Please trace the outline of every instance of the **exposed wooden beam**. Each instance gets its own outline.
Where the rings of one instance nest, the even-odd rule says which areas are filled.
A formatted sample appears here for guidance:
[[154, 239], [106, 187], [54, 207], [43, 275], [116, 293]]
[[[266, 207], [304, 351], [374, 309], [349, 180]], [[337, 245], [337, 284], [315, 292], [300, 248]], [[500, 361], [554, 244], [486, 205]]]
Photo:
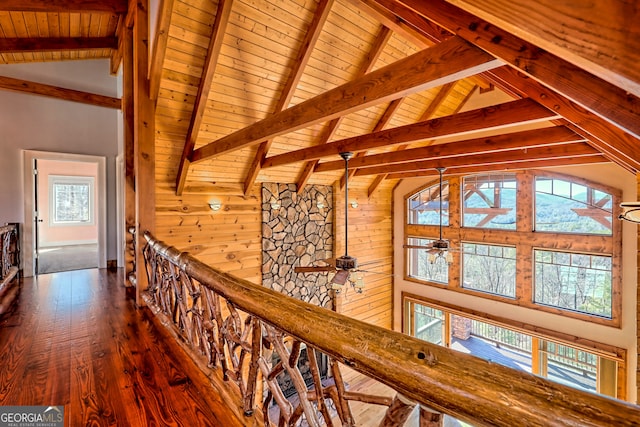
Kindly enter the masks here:
[[31, 37], [29, 38], [0, 38], [0, 52], [6, 53], [11, 52], [42, 52], [47, 51], [70, 50], [107, 49], [117, 49], [118, 45], [118, 41], [116, 37]]
[[[498, 153], [506, 151], [525, 149], [577, 142], [584, 142], [583, 138], [564, 126], [529, 130], [494, 136], [446, 143], [377, 154], [351, 159], [348, 167], [361, 169], [365, 168], [424, 160], [431, 160], [480, 154]], [[335, 170], [340, 170], [339, 162], [327, 162], [317, 165], [315, 172], [323, 172]]]
[[173, 9], [174, 0], [160, 0], [159, 9], [159, 15], [153, 48], [152, 62], [149, 73], [150, 88], [151, 98], [157, 102], [161, 78], [169, 35], [169, 31]]
[[528, 78], [515, 70], [504, 67], [487, 72], [497, 80], [503, 80], [522, 95], [530, 98], [560, 115], [592, 137], [588, 138], [594, 147], [599, 148], [613, 160], [619, 163], [632, 165], [636, 170], [640, 170], [640, 141], [636, 138], [618, 127], [608, 125], [600, 118], [593, 113], [586, 110], [570, 100], [545, 87], [534, 79]]
[[[449, 95], [455, 86], [454, 82], [449, 83], [449, 84], [442, 86], [432, 101], [422, 115], [420, 121], [429, 120]], [[381, 175], [374, 178], [368, 189], [368, 198], [372, 195], [378, 187], [385, 179], [385, 175]], [[395, 151], [403, 150], [410, 144], [403, 144], [396, 147]], [[457, 113], [462, 106], [466, 103], [467, 97], [465, 100], [459, 104], [455, 113]], [[361, 152], [360, 154], [364, 155], [366, 152]], [[353, 170], [353, 174], [355, 174], [355, 170]], [[473, 93], [474, 88], [470, 93]]]
[[547, 160], [585, 156], [600, 155], [594, 148], [585, 143], [580, 142], [576, 143], [569, 143], [519, 150], [506, 151], [499, 154], [491, 153], [466, 155], [403, 163], [360, 169], [355, 176], [364, 176], [384, 173], [393, 174], [393, 173], [422, 171], [442, 167], [450, 168], [455, 167], [470, 166], [493, 165], [523, 161], [540, 160]]
[[251, 145], [287, 133], [385, 102], [464, 78], [500, 66], [501, 62], [483, 51], [455, 37], [442, 43], [374, 71], [360, 78], [326, 92], [222, 138], [194, 151], [191, 161], [197, 162]]
[[443, 27], [504, 61], [508, 64], [592, 112], [640, 139], [640, 123], [637, 119], [640, 114], [640, 101], [636, 95], [631, 95], [627, 89], [618, 87], [572, 64], [563, 58], [556, 56], [489, 23], [443, 0], [435, 0], [427, 3], [420, 0], [398, 0], [425, 18]]
[[[289, 106], [289, 104], [306, 67], [322, 30], [335, 0], [321, 0], [318, 4], [312, 21], [308, 28], [304, 39], [296, 57], [292, 63], [292, 69], [285, 84], [280, 97], [276, 106], [274, 112], [280, 112]], [[269, 139], [262, 142], [258, 148], [244, 182], [244, 194], [248, 195], [260, 171], [262, 162], [266, 157], [272, 145], [273, 139]], [[301, 191], [300, 186], [297, 191]]]
[[534, 2], [527, 0], [509, 0], [508, 4], [501, 0], [448, 0], [460, 8], [493, 24], [580, 67], [621, 88], [640, 97], [640, 30], [637, 25], [629, 25], [640, 20], [640, 10], [636, 2], [601, 0], [593, 0], [588, 2], [572, 1], [538, 0]]
[[[373, 132], [377, 132], [383, 130], [386, 125], [388, 124], [395, 113], [398, 109], [403, 99], [403, 98], [392, 101], [387, 107], [387, 108], [374, 127]], [[342, 189], [346, 186], [347, 176], [343, 175], [340, 179], [340, 188]], [[353, 177], [357, 169], [350, 169], [347, 173], [349, 178]], [[356, 153], [356, 158], [362, 157], [366, 155], [366, 151]], [[456, 83], [449, 83], [444, 86], [451, 86]], [[396, 148], [399, 149], [405, 145], [401, 145]], [[318, 163], [318, 159], [315, 162], [316, 166]], [[441, 93], [441, 90], [438, 92]]]
[[0, 76], [0, 89], [31, 94], [44, 96], [69, 101], [110, 108], [121, 109], [121, 99], [117, 98], [80, 91], [29, 81], [4, 76]]
[[19, 11], [42, 12], [94, 12], [125, 13], [128, 9], [128, 0], [3, 0], [0, 8], [4, 11]]
[[[392, 32], [387, 27], [383, 26], [367, 56], [361, 65], [355, 77], [358, 78], [371, 71], [391, 36]], [[298, 181], [297, 186], [299, 192], [303, 189], [317, 164], [317, 159], [304, 165], [302, 174]], [[328, 126], [328, 132], [323, 133], [324, 138], [320, 139], [318, 146], [327, 143], [341, 122], [342, 116], [331, 121]], [[389, 107], [395, 110], [402, 100], [398, 99], [392, 101], [383, 115], [382, 120], [389, 120], [392, 113]], [[341, 177], [341, 188], [343, 188], [346, 177]], [[388, 115], [388, 119], [384, 117]]]
[[[607, 158], [599, 154], [585, 156], [554, 159], [517, 161], [497, 164], [489, 164], [477, 166], [471, 166], [451, 167], [447, 169], [445, 176], [450, 175], [461, 175], [493, 172], [543, 168], [565, 166], [590, 164], [611, 163]], [[406, 179], [420, 177], [438, 177], [438, 173], [435, 169], [398, 173], [387, 174], [386, 179]]]
[[208, 49], [207, 56], [204, 62], [203, 69], [189, 125], [176, 179], [176, 194], [181, 195], [184, 188], [190, 164], [190, 158], [196, 143], [204, 115], [208, 98], [220, 51], [222, 47], [222, 43], [228, 22], [232, 6], [234, 0], [219, 0], [218, 5]]
[[344, 151], [351, 151], [356, 152], [422, 140], [465, 135], [475, 131], [505, 128], [516, 124], [537, 122], [549, 120], [557, 117], [547, 109], [528, 99], [524, 99], [430, 120], [336, 141], [320, 146], [311, 147], [271, 157], [266, 160], [263, 167], [275, 167], [306, 160], [316, 159], [336, 155]]

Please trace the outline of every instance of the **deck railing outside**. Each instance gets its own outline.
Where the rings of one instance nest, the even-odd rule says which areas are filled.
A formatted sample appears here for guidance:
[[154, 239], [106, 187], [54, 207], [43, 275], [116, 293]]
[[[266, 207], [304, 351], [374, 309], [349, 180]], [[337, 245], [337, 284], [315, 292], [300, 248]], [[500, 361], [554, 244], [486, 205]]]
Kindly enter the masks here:
[[[390, 406], [380, 426], [401, 425], [402, 415], [416, 403], [475, 425], [508, 426], [522, 425], [539, 426], [625, 426], [640, 425], [640, 409], [634, 405], [575, 389], [407, 336], [346, 317], [332, 311], [308, 304], [209, 267], [191, 256], [161, 242], [146, 234], [145, 255], [150, 288], [143, 294], [149, 307], [200, 356], [206, 358], [210, 369], [219, 369], [230, 383], [235, 384], [243, 397], [245, 413], [250, 414], [259, 405], [267, 424], [270, 420], [268, 408], [274, 400], [280, 409], [276, 425], [293, 425], [303, 419], [310, 426], [332, 425], [329, 407], [334, 407], [344, 426], [357, 425], [349, 408], [349, 399]], [[341, 363], [398, 391], [398, 397], [394, 400], [348, 392], [342, 380], [340, 370]], [[328, 356], [333, 380], [329, 385], [319, 377], [314, 351], [307, 351], [315, 387], [308, 389], [296, 365], [302, 347], [317, 349]], [[289, 374], [298, 394], [297, 401], [286, 400], [276, 378], [285, 371]], [[260, 405], [255, 401], [262, 387], [263, 380], [267, 388]], [[274, 351], [281, 362], [271, 367]]]

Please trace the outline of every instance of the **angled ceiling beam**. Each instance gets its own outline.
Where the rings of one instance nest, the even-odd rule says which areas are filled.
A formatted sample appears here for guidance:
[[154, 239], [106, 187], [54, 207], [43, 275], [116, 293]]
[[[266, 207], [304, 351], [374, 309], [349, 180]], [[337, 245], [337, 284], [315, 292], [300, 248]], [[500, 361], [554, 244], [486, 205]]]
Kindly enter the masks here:
[[[402, 98], [397, 100], [392, 101], [387, 107], [383, 114], [374, 127], [372, 131], [374, 133], [383, 130], [385, 126], [389, 123], [393, 115], [399, 107], [403, 100]], [[343, 175], [340, 179], [340, 188], [342, 189], [346, 186], [347, 176]], [[349, 169], [347, 173], [349, 178], [353, 177], [357, 169]], [[355, 159], [366, 155], [366, 151], [356, 153]], [[401, 148], [407, 146], [403, 144], [395, 148], [400, 150]], [[444, 86], [454, 85], [456, 83], [450, 83]], [[318, 159], [314, 163], [318, 166]]]
[[[389, 28], [382, 26], [381, 30], [378, 35], [371, 49], [355, 75], [354, 78], [358, 78], [370, 72], [382, 52], [388, 41], [391, 37], [392, 33]], [[317, 160], [306, 163], [297, 184], [298, 192], [303, 189], [317, 164]], [[322, 133], [326, 137], [320, 140], [318, 146], [327, 143], [339, 125], [342, 120], [342, 116], [333, 120], [329, 123], [327, 132]], [[393, 106], [393, 112], [402, 101], [397, 99], [391, 102], [383, 116], [390, 112], [389, 107]], [[345, 177], [343, 176], [340, 187], [344, 187]]]
[[535, 80], [527, 77], [509, 67], [502, 67], [488, 72], [495, 80], [503, 80], [523, 96], [529, 97], [533, 100], [555, 112], [589, 135], [589, 140], [592, 145], [602, 151], [613, 161], [623, 165], [630, 165], [636, 170], [640, 170], [640, 142], [634, 137], [618, 127], [609, 125], [593, 113], [581, 107], [565, 97], [546, 87]]
[[[334, 0], [320, 0], [318, 4], [312, 21], [309, 27], [296, 57], [292, 62], [292, 69], [285, 84], [278, 101], [273, 112], [278, 113], [285, 109], [289, 104], [311, 56], [332, 7]], [[244, 181], [244, 194], [248, 195], [260, 171], [262, 162], [266, 157], [274, 139], [268, 139], [260, 144], [255, 155], [247, 175]]]
[[506, 163], [529, 160], [547, 160], [596, 155], [601, 155], [594, 148], [583, 142], [572, 142], [562, 144], [501, 152], [496, 153], [473, 154], [469, 155], [464, 154], [459, 156], [418, 161], [360, 169], [355, 176], [364, 176], [383, 173], [394, 174], [392, 173], [422, 171], [442, 167], [446, 168], [468, 166], [495, 165]]
[[475, 0], [454, 0], [456, 6], [495, 25], [580, 67], [589, 71], [603, 79], [640, 97], [640, 31], [637, 25], [629, 25], [640, 20], [640, 9], [635, 2], [595, 0], [578, 4], [571, 2], [560, 2], [553, 0], [510, 0], [507, 7], [499, 1]]
[[151, 99], [157, 102], [162, 73], [162, 69], [164, 62], [169, 35], [169, 31], [173, 9], [174, 0], [160, 0], [158, 22], [156, 28], [155, 40], [153, 46], [152, 62], [149, 74], [150, 88]]
[[194, 151], [191, 161], [197, 162], [252, 145], [265, 140], [328, 120], [417, 92], [458, 80], [500, 66], [502, 62], [481, 50], [455, 37], [442, 43], [374, 71], [360, 78], [333, 89], [258, 122], [202, 147]]
[[559, 117], [547, 109], [528, 99], [523, 99], [502, 104], [495, 106], [487, 107], [453, 115], [389, 129], [373, 133], [344, 139], [319, 146], [311, 147], [267, 158], [263, 167], [275, 167], [306, 160], [318, 159], [336, 155], [344, 151], [351, 151], [355, 152], [429, 139], [459, 136], [481, 130], [499, 129], [519, 124], [545, 121]]
[[35, 37], [33, 38], [0, 38], [0, 52], [38, 52], [64, 50], [78, 50], [101, 49], [117, 49], [118, 45], [117, 37]]
[[[514, 150], [526, 149], [564, 144], [574, 142], [584, 142], [584, 138], [563, 126], [535, 129], [489, 137], [472, 139], [403, 150], [377, 154], [351, 159], [349, 163], [349, 168], [365, 169], [371, 167], [387, 166], [395, 164], [426, 160], [431, 160], [470, 155], [497, 153]], [[340, 170], [338, 162], [327, 162], [319, 164], [316, 168], [316, 172], [322, 172], [336, 170]]]
[[232, 7], [233, 0], [220, 0], [214, 21], [206, 58], [204, 62], [200, 83], [196, 97], [184, 146], [178, 169], [176, 180], [176, 194], [181, 195], [184, 188], [190, 164], [190, 158], [196, 143], [206, 108], [207, 101], [220, 52], [224, 35]]
[[125, 13], [128, 9], [128, 0], [2, 0], [1, 9], [5, 11], [19, 11], [42, 12], [92, 12]]
[[[606, 120], [637, 138], [640, 138], [640, 123], [637, 119], [640, 114], [640, 100], [625, 89], [620, 88], [576, 66], [569, 62], [523, 40], [443, 0], [424, 2], [420, 0], [398, 0], [425, 18], [481, 48], [515, 68]], [[375, 0], [380, 3], [388, 0]]]
[[[578, 157], [538, 160], [528, 160], [476, 166], [465, 166], [448, 168], [444, 175], [458, 175], [505, 171], [513, 170], [530, 169], [577, 165], [604, 163], [610, 163], [607, 158], [599, 154]], [[438, 173], [433, 169], [428, 170], [388, 174], [387, 179], [404, 179], [420, 177], [438, 177]]]
[[121, 109], [121, 99], [113, 97], [101, 95], [70, 89], [29, 81], [8, 77], [0, 76], [0, 89], [49, 97], [69, 101], [110, 108]]
[[[422, 121], [430, 119], [448, 96], [455, 86], [455, 81], [441, 87], [438, 92], [421, 117], [420, 121]], [[386, 174], [376, 176], [368, 188], [368, 198], [372, 195], [378, 187], [386, 178]], [[409, 144], [403, 144], [396, 147], [394, 151], [401, 151], [408, 147]], [[458, 112], [461, 107], [466, 103], [466, 99], [458, 105], [458, 109], [454, 113], [454, 114]], [[366, 152], [362, 152], [357, 154], [365, 156]], [[356, 169], [351, 172], [355, 174]], [[473, 93], [476, 87], [470, 92]]]

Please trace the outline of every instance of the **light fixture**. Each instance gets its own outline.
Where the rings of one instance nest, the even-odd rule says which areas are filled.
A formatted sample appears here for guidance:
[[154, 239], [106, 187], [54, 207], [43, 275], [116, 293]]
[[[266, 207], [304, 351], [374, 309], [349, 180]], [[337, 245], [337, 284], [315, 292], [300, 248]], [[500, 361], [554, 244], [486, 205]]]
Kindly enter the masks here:
[[220, 210], [222, 205], [220, 201], [216, 200], [214, 200], [209, 203], [209, 208], [213, 211], [218, 211]]
[[358, 201], [354, 199], [355, 200], [352, 200], [350, 204], [351, 204], [351, 207], [355, 209], [356, 208], [359, 206]]
[[273, 210], [277, 210], [280, 209], [281, 205], [280, 201], [278, 200], [273, 196], [272, 196], [270, 200], [270, 205]]
[[640, 202], [626, 202], [619, 204], [622, 209], [622, 213], [618, 217], [618, 219], [627, 221], [635, 223], [640, 223]]
[[324, 198], [322, 195], [318, 195], [318, 196], [316, 200], [316, 207], [321, 210], [322, 209], [325, 207]]

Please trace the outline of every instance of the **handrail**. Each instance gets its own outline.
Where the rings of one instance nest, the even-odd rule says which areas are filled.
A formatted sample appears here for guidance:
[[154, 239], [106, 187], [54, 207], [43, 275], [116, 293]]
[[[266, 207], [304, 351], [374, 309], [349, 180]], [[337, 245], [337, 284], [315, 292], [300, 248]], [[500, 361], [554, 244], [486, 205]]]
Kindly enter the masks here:
[[[369, 324], [294, 299], [215, 269], [145, 233], [148, 244], [145, 251], [150, 275], [149, 302], [168, 305], [174, 321], [187, 335], [196, 333], [191, 326], [196, 323], [224, 323], [224, 328], [236, 327], [236, 334], [221, 335], [213, 328], [192, 342], [206, 348], [207, 341], [213, 348], [225, 346], [242, 360], [251, 360], [249, 380], [244, 382], [237, 378], [242, 388], [255, 390], [255, 368], [251, 364], [260, 362], [258, 353], [265, 345], [263, 340], [277, 333], [290, 335], [296, 340], [319, 350], [340, 362], [391, 387], [401, 394], [425, 406], [477, 425], [506, 426], [522, 425], [539, 426], [625, 426], [640, 425], [640, 409], [628, 403], [582, 391], [535, 376]], [[225, 299], [230, 313], [226, 320], [205, 311], [205, 306], [216, 306], [219, 297]], [[191, 291], [180, 297], [167, 297], [163, 290], [187, 288]], [[183, 310], [188, 299], [199, 302], [187, 311]], [[195, 279], [206, 290], [204, 297], [200, 289], [192, 288]], [[236, 310], [241, 310], [248, 314], [242, 328], [242, 321]], [[169, 273], [168, 264], [180, 271]], [[283, 363], [287, 370], [296, 363]], [[235, 336], [235, 344], [227, 341]], [[168, 265], [160, 266], [153, 263], [164, 263]], [[274, 378], [264, 377], [267, 382]], [[187, 312], [196, 317], [189, 318]]]

